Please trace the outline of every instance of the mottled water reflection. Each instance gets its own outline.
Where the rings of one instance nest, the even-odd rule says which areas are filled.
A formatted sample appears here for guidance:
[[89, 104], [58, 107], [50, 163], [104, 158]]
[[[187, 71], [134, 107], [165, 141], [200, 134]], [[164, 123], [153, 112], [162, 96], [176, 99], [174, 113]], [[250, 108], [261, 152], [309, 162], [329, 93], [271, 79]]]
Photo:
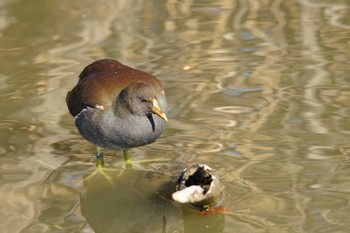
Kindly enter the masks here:
[[[173, 180], [184, 165], [193, 162], [205, 163], [216, 169], [225, 187], [225, 205], [230, 211], [224, 214], [201, 216], [194, 210], [180, 207], [167, 200], [166, 214], [175, 211], [177, 218], [169, 217], [176, 226], [172, 232], [349, 232], [349, 163], [350, 69], [349, 58], [350, 42], [349, 3], [345, 1], [297, 1], [275, 0], [260, 1], [202, 0], [157, 1], [139, 0], [100, 1], [6, 0], [0, 2], [0, 136], [0, 216], [3, 220], [0, 225], [3, 232], [93, 232], [109, 225], [99, 222], [108, 212], [93, 206], [88, 210], [80, 207], [94, 201], [97, 197], [87, 200], [95, 183], [85, 183], [83, 179], [95, 170], [94, 148], [79, 135], [65, 105], [65, 93], [72, 88], [80, 71], [93, 60], [105, 57], [111, 57], [155, 75], [164, 83], [170, 108], [168, 127], [157, 142], [131, 151], [134, 166], [131, 174], [163, 174], [154, 181]], [[132, 183], [113, 189], [99, 181], [101, 195], [110, 196], [100, 200], [120, 217], [118, 210], [124, 210], [127, 217], [132, 214], [129, 206], [112, 193], [125, 189], [131, 195], [141, 194], [142, 198], [134, 198], [141, 203], [157, 189], [139, 189]], [[120, 170], [122, 166], [122, 152], [107, 151], [105, 164], [108, 168]], [[150, 211], [150, 215], [160, 219], [159, 210]], [[164, 202], [153, 199], [156, 206]], [[159, 232], [166, 230], [161, 222]], [[138, 219], [130, 217], [130, 224]]]

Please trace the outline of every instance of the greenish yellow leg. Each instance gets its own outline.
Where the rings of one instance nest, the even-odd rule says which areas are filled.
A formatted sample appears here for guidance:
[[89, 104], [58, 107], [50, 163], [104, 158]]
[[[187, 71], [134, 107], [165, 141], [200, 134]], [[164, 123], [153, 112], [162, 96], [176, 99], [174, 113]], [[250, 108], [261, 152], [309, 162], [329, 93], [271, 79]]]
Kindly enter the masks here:
[[131, 168], [132, 166], [131, 158], [130, 157], [129, 153], [127, 149], [123, 149], [124, 159], [124, 167], [127, 168]]
[[97, 146], [95, 155], [97, 164], [96, 164], [98, 168], [102, 168], [104, 167], [104, 163], [102, 150], [99, 146], [98, 148]]
[[102, 150], [99, 146], [98, 148], [97, 146], [95, 155], [96, 157], [96, 164], [97, 168], [95, 171], [85, 178], [85, 180], [88, 180], [94, 177], [99, 174], [100, 175], [101, 175], [113, 186], [114, 186], [113, 181], [110, 175], [109, 175], [104, 171], [109, 169], [105, 168], [104, 167], [104, 163]]
[[[109, 169], [104, 167], [104, 162], [102, 150], [99, 146], [98, 148], [97, 146], [95, 155], [96, 157], [96, 163], [97, 169], [91, 174], [87, 177], [86, 176], [85, 180], [88, 180], [94, 177], [98, 174], [103, 176], [112, 186], [114, 186], [112, 177], [108, 174], [104, 171], [106, 171], [110, 170], [115, 171], [115, 169]], [[124, 168], [132, 168], [132, 164], [131, 159], [129, 153], [127, 149], [123, 149], [124, 159]], [[121, 176], [123, 173], [124, 169], [121, 169], [117, 177]]]

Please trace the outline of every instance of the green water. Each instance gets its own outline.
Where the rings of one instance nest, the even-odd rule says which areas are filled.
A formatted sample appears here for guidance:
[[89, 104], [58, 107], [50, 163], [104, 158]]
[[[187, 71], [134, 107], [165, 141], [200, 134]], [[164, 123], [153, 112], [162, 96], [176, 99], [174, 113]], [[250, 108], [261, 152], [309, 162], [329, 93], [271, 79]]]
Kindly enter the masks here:
[[[153, 232], [214, 232], [349, 232], [350, 152], [350, 54], [350, 4], [345, 1], [306, 1], [273, 0], [269, 1], [197, 0], [162, 1], [136, 0], [101, 1], [35, 0], [2, 0], [0, 4], [0, 223], [1, 232]], [[153, 144], [131, 150], [133, 169], [122, 172], [122, 152], [107, 151], [105, 162], [111, 182], [101, 176], [86, 180], [89, 175], [95, 171], [94, 148], [79, 135], [65, 105], [65, 95], [75, 84], [80, 71], [90, 62], [105, 57], [110, 57], [157, 76], [164, 85], [170, 109], [168, 126], [160, 138]], [[169, 199], [177, 175], [185, 165], [192, 162], [205, 163], [215, 169], [224, 186], [226, 213], [200, 216], [198, 211], [177, 205]]]

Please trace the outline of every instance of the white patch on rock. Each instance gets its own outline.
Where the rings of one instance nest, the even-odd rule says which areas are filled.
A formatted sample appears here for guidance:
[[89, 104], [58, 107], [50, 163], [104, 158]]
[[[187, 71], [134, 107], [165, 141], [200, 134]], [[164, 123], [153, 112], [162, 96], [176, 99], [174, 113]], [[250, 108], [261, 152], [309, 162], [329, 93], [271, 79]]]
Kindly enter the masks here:
[[202, 187], [193, 185], [193, 186], [188, 187], [179, 191], [173, 193], [172, 196], [172, 197], [176, 202], [184, 204], [191, 203], [195, 203], [203, 200], [205, 195], [203, 195], [204, 190]]

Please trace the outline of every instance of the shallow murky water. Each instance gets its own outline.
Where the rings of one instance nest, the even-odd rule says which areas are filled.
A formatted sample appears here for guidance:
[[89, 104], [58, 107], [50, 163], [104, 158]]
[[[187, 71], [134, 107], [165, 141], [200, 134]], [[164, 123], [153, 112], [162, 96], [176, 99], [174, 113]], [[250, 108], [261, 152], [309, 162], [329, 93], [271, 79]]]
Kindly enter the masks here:
[[[286, 0], [248, 1], [217, 0], [173, 1], [121, 0], [117, 1], [17, 0], [2, 0], [0, 4], [0, 159], [0, 226], [3, 232], [267, 232], [350, 232], [350, 207], [349, 203], [350, 105], [350, 4], [345, 1], [290, 1]], [[107, 151], [105, 162], [111, 181], [101, 175], [86, 180], [95, 170], [94, 147], [79, 135], [65, 105], [65, 94], [75, 85], [79, 72], [91, 61], [105, 57], [115, 58], [129, 65], [156, 75], [164, 84], [170, 109], [168, 126], [160, 138], [153, 144], [131, 150], [134, 169], [122, 170], [122, 152]], [[172, 191], [178, 172], [187, 164], [193, 162], [205, 163], [215, 169], [225, 187], [225, 213], [200, 216], [198, 211], [180, 206], [167, 198]]]

